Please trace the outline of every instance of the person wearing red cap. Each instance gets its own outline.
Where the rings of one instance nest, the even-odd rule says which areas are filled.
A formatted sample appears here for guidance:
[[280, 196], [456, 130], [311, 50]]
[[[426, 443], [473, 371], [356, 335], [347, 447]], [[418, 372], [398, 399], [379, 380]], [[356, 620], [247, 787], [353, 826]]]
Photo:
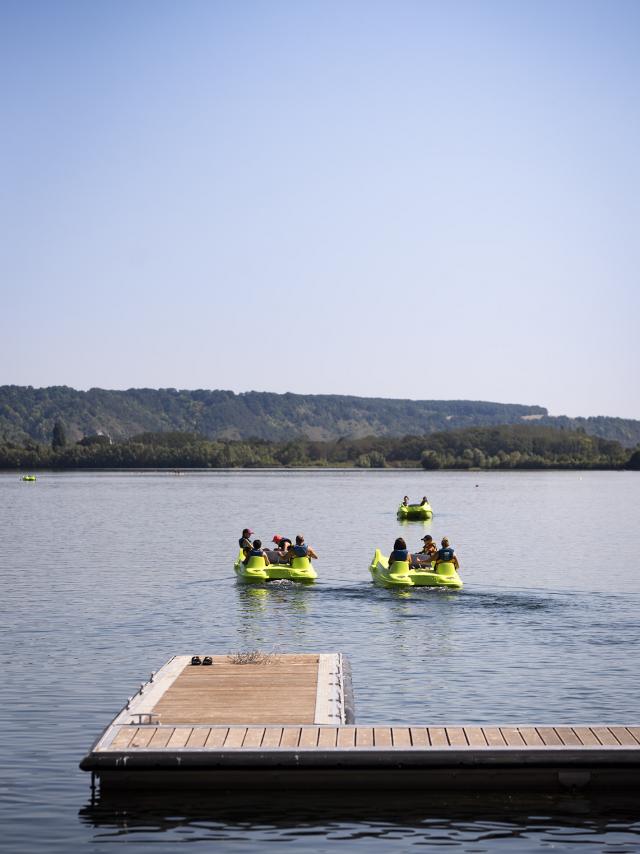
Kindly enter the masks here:
[[267, 551], [272, 563], [280, 563], [284, 564], [289, 562], [288, 552], [291, 545], [291, 541], [289, 538], [276, 534], [271, 541], [275, 544], [275, 549]]
[[239, 545], [245, 554], [246, 555], [253, 547], [253, 545], [249, 538], [254, 532], [249, 528], [243, 529], [241, 538], [239, 540]]
[[276, 543], [276, 547], [283, 555], [288, 553], [289, 548], [291, 547], [292, 543], [291, 539], [285, 536], [274, 535], [273, 542]]

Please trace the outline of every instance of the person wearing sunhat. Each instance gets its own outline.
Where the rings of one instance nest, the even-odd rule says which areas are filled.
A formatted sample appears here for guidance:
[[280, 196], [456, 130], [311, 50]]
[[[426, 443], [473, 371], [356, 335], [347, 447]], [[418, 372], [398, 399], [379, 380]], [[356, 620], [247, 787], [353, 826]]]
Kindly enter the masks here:
[[249, 537], [256, 532], [248, 528], [243, 529], [241, 538], [239, 540], [239, 545], [241, 549], [245, 552], [245, 554], [253, 548], [253, 545]]

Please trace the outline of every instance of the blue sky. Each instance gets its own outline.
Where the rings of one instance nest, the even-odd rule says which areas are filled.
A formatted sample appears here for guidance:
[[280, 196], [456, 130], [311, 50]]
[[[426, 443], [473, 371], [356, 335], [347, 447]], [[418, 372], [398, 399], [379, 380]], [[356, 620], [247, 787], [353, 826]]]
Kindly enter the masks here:
[[638, 319], [640, 254], [640, 3], [543, 0], [524, 2], [375, 2], [195, 2], [64, 2], [4, 2], [1, 9], [0, 262], [0, 383], [118, 388], [155, 387], [249, 389], [417, 398], [461, 398], [542, 404], [555, 414], [640, 416]]

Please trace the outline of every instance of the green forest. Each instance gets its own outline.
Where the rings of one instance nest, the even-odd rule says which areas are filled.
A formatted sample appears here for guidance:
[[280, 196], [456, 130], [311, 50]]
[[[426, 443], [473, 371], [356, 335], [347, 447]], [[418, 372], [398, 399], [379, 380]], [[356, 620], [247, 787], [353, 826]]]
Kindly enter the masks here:
[[80, 391], [64, 386], [41, 388], [6, 385], [0, 387], [0, 440], [22, 443], [33, 441], [48, 445], [55, 421], [62, 421], [71, 443], [99, 433], [107, 436], [120, 447], [125, 440], [140, 444], [136, 439], [140, 434], [177, 432], [192, 434], [226, 444], [232, 439], [255, 446], [255, 438], [282, 444], [299, 439], [325, 442], [383, 437], [423, 436], [447, 431], [504, 425], [532, 424], [572, 431], [582, 430], [589, 435], [616, 441], [631, 449], [640, 443], [640, 421], [608, 417], [572, 418], [550, 415], [543, 406], [472, 401], [403, 400], [334, 395], [278, 394], [252, 391], [239, 394], [222, 390], [130, 389], [125, 391], [98, 389]]
[[371, 468], [412, 467], [428, 470], [447, 469], [501, 470], [516, 469], [640, 469], [640, 447], [630, 451], [618, 442], [588, 435], [583, 431], [570, 431], [537, 425], [512, 425], [441, 432], [423, 436], [344, 438], [328, 441], [301, 439], [279, 442], [256, 438], [247, 440], [211, 440], [195, 433], [175, 431], [142, 433], [122, 441], [114, 441], [103, 435], [88, 436], [78, 441], [69, 440], [63, 422], [56, 421], [47, 444], [28, 439], [22, 443], [6, 440], [0, 443], [0, 468], [26, 470], [51, 469], [152, 468], [237, 468], [321, 466]]

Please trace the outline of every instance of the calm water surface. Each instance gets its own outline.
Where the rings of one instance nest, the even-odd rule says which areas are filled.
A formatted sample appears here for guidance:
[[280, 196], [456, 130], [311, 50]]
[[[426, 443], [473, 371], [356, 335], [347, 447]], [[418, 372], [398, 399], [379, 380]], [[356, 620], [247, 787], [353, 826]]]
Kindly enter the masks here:
[[[88, 777], [76, 765], [99, 732], [144, 679], [175, 653], [261, 649], [267, 651], [341, 651], [351, 656], [358, 723], [640, 723], [640, 525], [640, 476], [633, 473], [464, 473], [291, 471], [273, 472], [41, 474], [36, 484], [22, 483], [16, 474], [0, 474], [2, 704], [0, 708], [0, 846], [11, 852], [97, 850], [126, 845], [129, 852], [189, 843], [222, 851], [252, 851], [264, 843], [293, 852], [347, 850], [402, 851], [415, 847], [453, 846], [465, 852], [599, 849], [619, 853], [640, 850], [640, 801], [634, 799], [425, 797], [416, 802], [310, 802], [306, 797], [265, 799], [248, 804], [216, 797], [91, 802]], [[388, 552], [399, 533], [416, 549], [424, 532], [450, 537], [460, 557], [465, 588], [461, 593], [423, 590], [396, 592], [371, 588], [367, 567], [376, 545]], [[256, 589], [236, 586], [232, 570], [240, 530], [248, 524], [262, 537], [303, 532], [319, 554], [319, 583], [310, 589], [281, 584]], [[436, 514], [432, 522], [399, 524], [394, 511], [404, 492], [418, 500], [426, 491]]]

